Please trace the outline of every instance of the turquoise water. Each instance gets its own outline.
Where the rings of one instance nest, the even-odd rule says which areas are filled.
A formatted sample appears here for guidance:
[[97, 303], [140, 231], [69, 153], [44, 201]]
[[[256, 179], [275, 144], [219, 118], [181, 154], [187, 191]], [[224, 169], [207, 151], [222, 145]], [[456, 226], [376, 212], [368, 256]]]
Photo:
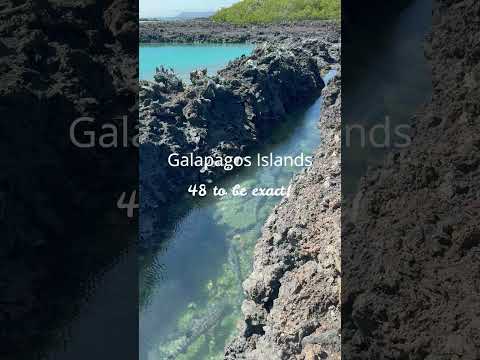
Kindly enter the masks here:
[[152, 45], [143, 43], [140, 47], [140, 72], [139, 76], [141, 80], [151, 80], [155, 72], [155, 68], [162, 65], [168, 68], [173, 68], [176, 73], [184, 80], [188, 80], [190, 72], [197, 69], [207, 68], [209, 74], [214, 74], [223, 67], [230, 61], [242, 55], [249, 55], [254, 48], [254, 45], [248, 44], [202, 44], [188, 45], [180, 44], [176, 45], [168, 44], [158, 44]]
[[[167, 244], [160, 250], [153, 248], [140, 256], [140, 312], [139, 316], [140, 356], [142, 360], [222, 360], [225, 346], [236, 333], [238, 322], [242, 320], [241, 305], [243, 298], [242, 283], [252, 270], [254, 246], [261, 233], [262, 227], [275, 205], [280, 201], [281, 197], [235, 197], [228, 195], [224, 197], [208, 197], [195, 200], [183, 207], [185, 211], [154, 232], [159, 235], [155, 242]], [[275, 130], [270, 139], [259, 151], [262, 155], [286, 156], [311, 155], [320, 143], [320, 135], [317, 126], [323, 101], [319, 98], [304, 110], [290, 116]], [[208, 185], [210, 189], [215, 185], [229, 189], [238, 184], [249, 189], [256, 187], [278, 187], [287, 186], [292, 178], [302, 168], [288, 167], [252, 167], [243, 168], [220, 183]], [[168, 51], [178, 49], [177, 55], [169, 53], [170, 59], [180, 58], [186, 53], [206, 53], [204, 45], [195, 51], [192, 47], [179, 46]], [[219, 47], [211, 47], [214, 53], [201, 55], [204, 59], [218, 61], [218, 51], [224, 55]]]

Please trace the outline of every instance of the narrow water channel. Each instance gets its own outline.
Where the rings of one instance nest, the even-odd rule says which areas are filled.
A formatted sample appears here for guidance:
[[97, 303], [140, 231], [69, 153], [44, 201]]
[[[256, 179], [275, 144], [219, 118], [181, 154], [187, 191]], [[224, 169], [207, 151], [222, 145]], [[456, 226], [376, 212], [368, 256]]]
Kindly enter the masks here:
[[[223, 198], [207, 198], [192, 204], [188, 211], [174, 221], [163, 250], [145, 254], [140, 259], [140, 342], [141, 358], [147, 360], [159, 359], [194, 360], [223, 359], [224, 346], [236, 332], [237, 324], [241, 317], [240, 305], [243, 299], [242, 282], [251, 271], [253, 250], [263, 225], [274, 206], [282, 198], [276, 197], [239, 197], [227, 196]], [[306, 109], [290, 116], [273, 134], [269, 142], [262, 147], [260, 153], [281, 156], [311, 155], [321, 142], [318, 124], [323, 100], [319, 98]], [[238, 183], [247, 188], [260, 187], [278, 187], [287, 185], [299, 168], [276, 167], [244, 168], [218, 185], [229, 189]], [[328, 81], [333, 75], [333, 71], [324, 79]]]

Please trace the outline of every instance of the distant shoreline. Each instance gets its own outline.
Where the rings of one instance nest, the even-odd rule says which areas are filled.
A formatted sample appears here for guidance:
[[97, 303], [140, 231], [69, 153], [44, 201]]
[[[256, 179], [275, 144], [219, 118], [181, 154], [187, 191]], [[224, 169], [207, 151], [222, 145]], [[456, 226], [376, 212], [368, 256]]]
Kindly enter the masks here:
[[187, 20], [145, 20], [140, 22], [139, 37], [139, 41], [144, 44], [155, 43], [255, 43], [269, 41], [281, 41], [287, 39], [297, 38], [301, 39], [312, 38], [316, 38], [330, 34], [338, 34], [340, 31], [340, 22], [333, 20], [319, 20], [265, 24], [259, 24], [239, 25], [215, 22], [207, 18]]

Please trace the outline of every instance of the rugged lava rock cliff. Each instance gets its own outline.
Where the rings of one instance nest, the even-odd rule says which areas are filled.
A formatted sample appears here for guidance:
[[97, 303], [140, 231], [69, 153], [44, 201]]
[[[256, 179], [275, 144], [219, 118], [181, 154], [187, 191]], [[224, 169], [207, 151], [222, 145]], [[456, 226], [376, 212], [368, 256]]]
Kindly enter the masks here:
[[[339, 57], [339, 42], [330, 43], [316, 38], [299, 43], [290, 41], [274, 45], [270, 44], [260, 45], [249, 58], [244, 56], [232, 62], [215, 76], [209, 77], [204, 70], [191, 73], [191, 85], [183, 84], [170, 70], [158, 69], [153, 82], [142, 81], [140, 93], [140, 121], [142, 210], [147, 214], [150, 209], [160, 209], [186, 193], [189, 184], [209, 183], [223, 174], [222, 168], [206, 169], [191, 167], [172, 167], [168, 165], [168, 156], [173, 153], [184, 155], [191, 153], [200, 156], [244, 156], [270, 134], [273, 127], [284, 121], [285, 116], [311, 101], [319, 95], [324, 84], [320, 73], [338, 65]], [[144, 216], [144, 237], [148, 236], [149, 222], [155, 218]]]
[[254, 270], [243, 284], [247, 297], [242, 307], [245, 318], [241, 335], [226, 348], [226, 359], [267, 359], [272, 360], [289, 359], [305, 359], [310, 360], [322, 358], [340, 359], [340, 214], [341, 210], [340, 131], [341, 91], [339, 74], [323, 91], [324, 103], [319, 125], [323, 144], [316, 153], [313, 165], [306, 171], [294, 178], [291, 196], [282, 200], [266, 222], [263, 233], [256, 246], [254, 258]]

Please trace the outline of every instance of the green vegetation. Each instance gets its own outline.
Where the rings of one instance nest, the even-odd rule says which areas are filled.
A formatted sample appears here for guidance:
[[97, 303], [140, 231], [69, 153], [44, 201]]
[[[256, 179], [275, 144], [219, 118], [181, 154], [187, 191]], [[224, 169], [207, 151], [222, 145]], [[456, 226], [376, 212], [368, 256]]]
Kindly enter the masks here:
[[228, 8], [221, 9], [212, 17], [214, 21], [238, 24], [259, 23], [267, 23], [287, 21], [313, 20], [340, 19], [340, 0], [243, 0]]

